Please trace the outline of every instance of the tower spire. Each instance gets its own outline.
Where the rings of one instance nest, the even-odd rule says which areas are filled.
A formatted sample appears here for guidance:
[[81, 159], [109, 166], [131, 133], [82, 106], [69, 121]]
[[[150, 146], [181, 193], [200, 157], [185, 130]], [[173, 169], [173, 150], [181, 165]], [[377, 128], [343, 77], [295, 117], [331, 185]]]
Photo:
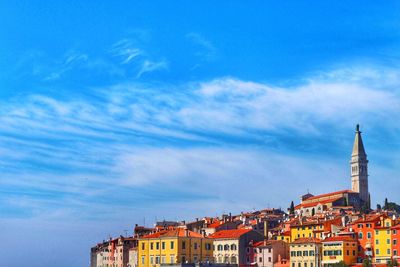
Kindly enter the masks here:
[[360, 128], [358, 124], [356, 126], [355, 136], [351, 158], [350, 164], [351, 166], [352, 191], [359, 193], [359, 197], [363, 202], [367, 202], [369, 193], [368, 190], [368, 162], [363, 143]]
[[352, 157], [355, 156], [366, 158], [366, 155], [362, 139], [361, 134], [362, 132], [360, 131], [359, 124], [357, 124], [355, 133], [356, 133], [354, 142], [353, 146]]

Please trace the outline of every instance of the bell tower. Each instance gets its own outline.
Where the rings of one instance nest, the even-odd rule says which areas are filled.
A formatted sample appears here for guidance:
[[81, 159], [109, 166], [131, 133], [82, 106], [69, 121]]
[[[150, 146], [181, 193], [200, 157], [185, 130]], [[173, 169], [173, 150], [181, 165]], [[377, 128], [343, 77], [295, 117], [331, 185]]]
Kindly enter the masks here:
[[360, 130], [358, 123], [356, 127], [355, 137], [351, 158], [350, 164], [351, 168], [351, 173], [352, 191], [358, 192], [361, 200], [367, 203], [369, 194], [368, 189], [368, 163], [367, 156], [365, 152]]

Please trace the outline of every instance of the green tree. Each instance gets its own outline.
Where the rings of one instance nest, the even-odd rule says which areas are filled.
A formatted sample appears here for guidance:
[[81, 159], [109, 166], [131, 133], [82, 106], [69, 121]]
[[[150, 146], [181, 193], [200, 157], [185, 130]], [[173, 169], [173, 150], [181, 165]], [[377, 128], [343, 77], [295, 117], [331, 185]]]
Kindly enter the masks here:
[[398, 265], [398, 263], [396, 259], [388, 261], [387, 266], [390, 267], [397, 267]]
[[346, 265], [344, 261], [341, 261], [339, 262], [335, 264], [334, 263], [334, 267], [348, 267], [347, 263]]
[[384, 205], [383, 209], [386, 210], [390, 209], [389, 208], [388, 200], [389, 199], [385, 198]]
[[382, 208], [380, 204], [377, 204], [377, 210], [380, 211], [382, 210]]
[[292, 200], [291, 203], [289, 210], [289, 214], [292, 214], [290, 215], [294, 214], [294, 203]]
[[371, 260], [368, 258], [367, 258], [363, 260], [362, 267], [371, 267], [372, 265]]

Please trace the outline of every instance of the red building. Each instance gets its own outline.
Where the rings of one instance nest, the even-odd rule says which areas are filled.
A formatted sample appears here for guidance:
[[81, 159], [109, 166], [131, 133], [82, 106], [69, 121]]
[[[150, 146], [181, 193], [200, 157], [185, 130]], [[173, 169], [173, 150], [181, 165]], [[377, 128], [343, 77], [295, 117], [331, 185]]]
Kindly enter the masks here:
[[351, 223], [351, 229], [357, 234], [358, 244], [358, 257], [357, 261], [360, 262], [365, 258], [374, 256], [374, 240], [375, 228], [380, 226], [380, 219], [382, 215], [376, 214], [370, 215], [365, 215], [361, 218]]
[[397, 225], [393, 226], [391, 229], [391, 235], [392, 253], [393, 259], [396, 259], [398, 262], [400, 258], [400, 224]]

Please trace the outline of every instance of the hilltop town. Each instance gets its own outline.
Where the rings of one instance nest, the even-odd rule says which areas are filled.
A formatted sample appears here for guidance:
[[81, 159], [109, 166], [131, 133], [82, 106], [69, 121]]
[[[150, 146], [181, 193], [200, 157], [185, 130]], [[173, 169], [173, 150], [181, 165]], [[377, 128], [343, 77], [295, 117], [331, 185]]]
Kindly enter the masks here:
[[385, 201], [385, 205], [372, 210], [368, 182], [368, 161], [359, 127], [357, 124], [350, 163], [351, 188], [319, 195], [306, 194], [301, 196], [299, 204], [292, 203], [287, 211], [271, 208], [237, 214], [223, 214], [218, 217], [209, 217], [197, 218], [190, 222], [162, 221], [151, 227], [136, 225], [132, 236], [126, 237], [122, 236], [105, 240], [91, 248], [91, 267], [147, 267], [208, 265], [213, 266], [301, 267], [361, 266], [397, 266], [397, 261], [400, 250], [400, 221], [395, 204]]

